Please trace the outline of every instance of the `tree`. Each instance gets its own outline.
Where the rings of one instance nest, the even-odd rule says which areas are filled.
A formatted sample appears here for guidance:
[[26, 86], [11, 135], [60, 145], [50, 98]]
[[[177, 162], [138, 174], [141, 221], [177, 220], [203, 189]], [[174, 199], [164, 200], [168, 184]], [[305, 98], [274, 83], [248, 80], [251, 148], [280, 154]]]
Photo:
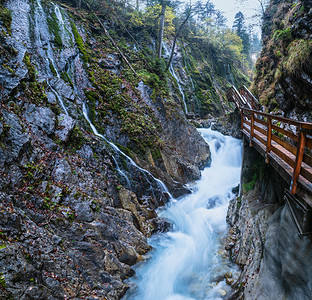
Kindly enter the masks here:
[[247, 32], [245, 24], [245, 19], [243, 14], [240, 10], [235, 16], [235, 19], [233, 25], [233, 29], [236, 33], [241, 39], [243, 44], [243, 53], [247, 55], [248, 57], [250, 48], [250, 42], [249, 35]]
[[221, 11], [216, 11], [216, 25], [219, 29], [220, 28], [226, 27], [226, 24], [227, 20], [225, 16], [223, 15]]
[[162, 49], [163, 35], [164, 31], [165, 17], [166, 4], [164, 0], [162, 0], [162, 4], [161, 11], [159, 18], [159, 29], [158, 40], [157, 57], [160, 58], [161, 58]]
[[181, 24], [177, 30], [175, 35], [172, 47], [170, 56], [169, 60], [167, 64], [166, 71], [169, 69], [171, 62], [172, 61], [175, 47], [178, 36], [180, 33], [183, 27], [189, 18], [191, 14], [191, 7], [190, 7], [186, 17], [184, 21]]

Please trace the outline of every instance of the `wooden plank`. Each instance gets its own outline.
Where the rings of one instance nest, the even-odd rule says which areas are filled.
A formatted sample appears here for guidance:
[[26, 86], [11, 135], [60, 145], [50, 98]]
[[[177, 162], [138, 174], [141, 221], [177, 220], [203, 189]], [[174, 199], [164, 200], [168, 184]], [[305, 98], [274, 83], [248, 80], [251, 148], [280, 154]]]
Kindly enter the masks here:
[[312, 182], [312, 169], [311, 167], [306, 165], [302, 165], [301, 171], [300, 174], [310, 182]]
[[260, 134], [256, 133], [254, 133], [254, 137], [260, 141], [263, 145], [266, 145], [266, 141], [263, 135], [262, 137]]
[[[244, 131], [245, 129], [248, 134], [248, 138], [250, 138], [250, 127], [244, 126], [243, 129]], [[245, 124], [244, 123], [244, 125], [245, 125]]]
[[267, 131], [266, 130], [262, 128], [257, 126], [258, 125], [254, 125], [254, 128], [258, 131], [265, 135], [267, 135]]
[[306, 138], [306, 146], [311, 149], [312, 149], [312, 139], [310, 138]]
[[290, 138], [296, 142], [298, 142], [298, 136], [293, 133], [289, 131], [274, 125], [272, 125], [272, 129], [277, 131], [278, 132], [279, 132], [284, 135], [285, 135]]
[[312, 183], [310, 182], [302, 176], [300, 174], [298, 181], [299, 185], [301, 185], [305, 190], [310, 192], [312, 195]]
[[267, 122], [258, 118], [255, 118], [255, 122], [260, 123], [262, 125], [266, 126], [267, 128]]
[[265, 159], [266, 163], [269, 163], [269, 154], [271, 150], [272, 136], [272, 122], [270, 116], [267, 121], [267, 139], [266, 150], [266, 154]]
[[244, 120], [244, 124], [246, 124], [250, 126], [251, 126], [251, 122], [247, 120]]
[[300, 127], [303, 124], [305, 124], [306, 127], [308, 127], [312, 126], [312, 123], [303, 122], [299, 122], [294, 120], [282, 117], [270, 114], [258, 111], [252, 110], [247, 108], [243, 108], [241, 109], [245, 112], [253, 112], [257, 114], [265, 117], [270, 118], [273, 120], [280, 121], [288, 124], [293, 125]]
[[276, 154], [282, 159], [290, 166], [293, 168], [295, 167], [295, 160], [290, 158], [283, 150], [284, 150], [283, 147], [282, 147], [277, 144], [275, 144], [271, 146], [271, 151], [272, 151]]
[[312, 123], [306, 122], [301, 122], [301, 128], [304, 129], [306, 134], [311, 134], [312, 130]]
[[296, 147], [281, 139], [277, 136], [273, 134], [272, 136], [272, 140], [273, 140], [282, 146], [287, 150], [290, 152], [295, 155], [297, 154], [297, 149]]
[[303, 162], [310, 166], [312, 166], [312, 157], [310, 155], [306, 154], [304, 154], [303, 157]]
[[302, 163], [304, 151], [306, 143], [306, 136], [305, 134], [301, 129], [300, 134], [299, 143], [298, 143], [296, 160], [292, 180], [291, 193], [294, 194], [296, 193], [297, 189], [297, 183], [301, 170]]
[[252, 146], [252, 141], [254, 134], [254, 115], [252, 112], [251, 117], [251, 123], [250, 138], [250, 146]]

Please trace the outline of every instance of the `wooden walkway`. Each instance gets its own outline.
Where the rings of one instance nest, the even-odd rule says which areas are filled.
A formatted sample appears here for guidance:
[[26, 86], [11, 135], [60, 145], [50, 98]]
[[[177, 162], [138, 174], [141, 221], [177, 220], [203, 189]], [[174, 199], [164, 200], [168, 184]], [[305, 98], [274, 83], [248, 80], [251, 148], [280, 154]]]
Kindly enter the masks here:
[[[312, 123], [305, 122], [301, 122], [266, 113], [260, 111], [261, 107], [258, 101], [246, 87], [242, 87], [238, 91], [234, 86], [228, 90], [227, 96], [228, 100], [235, 103], [239, 110], [241, 115], [241, 130], [243, 135], [249, 142], [251, 146], [255, 147], [260, 154], [265, 158], [266, 163], [270, 163], [285, 180], [290, 185], [290, 194], [306, 193], [312, 194]], [[304, 197], [306, 202], [312, 207], [311, 197]]]

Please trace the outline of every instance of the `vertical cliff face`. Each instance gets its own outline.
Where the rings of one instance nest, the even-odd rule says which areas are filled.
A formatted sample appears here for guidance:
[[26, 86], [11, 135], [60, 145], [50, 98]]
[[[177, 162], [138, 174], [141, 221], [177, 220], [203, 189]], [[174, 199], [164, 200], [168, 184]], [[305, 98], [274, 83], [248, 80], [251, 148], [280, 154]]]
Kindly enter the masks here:
[[162, 177], [177, 196], [186, 192], [182, 183], [199, 178], [199, 168], [208, 163], [210, 156], [209, 148], [192, 125], [188, 123], [179, 105], [170, 98], [153, 97], [153, 91], [131, 74], [114, 49], [103, 36], [100, 25], [94, 21], [90, 12], [46, 1], [0, 0], [0, 278], [0, 299], [58, 299], [96, 297], [100, 299], [120, 299], [128, 287], [123, 281], [135, 273], [131, 267], [150, 249], [146, 238], [158, 230], [166, 230], [168, 224], [157, 217], [154, 209], [168, 201], [168, 193], [161, 182], [137, 165], [146, 167], [157, 177]]
[[311, 260], [312, 256], [312, 240], [310, 235], [300, 236], [297, 228], [288, 206], [283, 199], [284, 189], [287, 188], [286, 184], [276, 171], [268, 165], [264, 164], [263, 157], [245, 143], [242, 174], [242, 181], [243, 195], [230, 202], [227, 219], [230, 227], [226, 248], [230, 253], [231, 259], [241, 267], [241, 274], [235, 285], [236, 291], [233, 299], [310, 299], [312, 291], [310, 274], [312, 270]]
[[312, 6], [311, 1], [280, 1], [272, 0], [269, 5], [265, 13], [262, 33], [263, 41], [263, 49], [256, 65], [256, 72], [252, 88], [253, 91], [269, 111], [276, 111], [280, 110], [286, 117], [295, 117], [302, 120], [311, 120], [312, 98], [312, 67], [311, 63], [312, 59]]

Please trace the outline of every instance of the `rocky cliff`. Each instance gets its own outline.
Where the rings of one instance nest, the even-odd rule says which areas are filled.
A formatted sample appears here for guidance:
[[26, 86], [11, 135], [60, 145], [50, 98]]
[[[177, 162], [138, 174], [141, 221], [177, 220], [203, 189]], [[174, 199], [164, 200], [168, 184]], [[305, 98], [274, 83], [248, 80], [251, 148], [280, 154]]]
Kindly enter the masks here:
[[268, 111], [275, 111], [281, 113], [287, 117], [291, 117], [306, 121], [311, 121], [312, 97], [312, 69], [311, 65], [312, 57], [312, 12], [311, 1], [283, 1], [271, 0], [264, 16], [262, 33], [263, 43], [263, 49], [261, 55], [256, 64], [256, 72], [252, 86], [252, 90], [261, 101], [261, 103], [267, 107]]
[[[311, 235], [300, 235], [289, 206], [283, 197], [284, 190], [289, 188], [279, 174], [271, 167], [265, 164], [263, 158], [245, 142], [241, 181], [243, 194], [230, 202], [227, 219], [230, 228], [226, 246], [233, 261], [241, 267], [241, 274], [234, 286], [236, 291], [231, 298], [236, 299], [311, 299], [311, 279], [309, 275], [311, 271], [312, 244]], [[251, 88], [267, 111], [304, 121], [311, 121], [312, 81], [311, 65], [312, 51], [312, 29], [311, 16], [312, 10], [311, 1], [283, 1], [271, 0], [265, 13], [262, 32], [263, 42], [263, 48], [256, 65], [256, 72]]]
[[242, 196], [231, 200], [228, 211], [227, 221], [230, 226], [226, 247], [229, 252], [232, 261], [241, 267], [241, 273], [234, 285], [235, 291], [230, 299], [311, 299], [311, 279], [309, 275], [312, 270], [311, 260], [312, 256], [312, 244], [311, 235], [300, 235], [288, 205], [283, 198], [284, 191], [287, 187], [285, 182], [271, 166], [264, 164], [263, 157], [245, 143], [242, 174]]
[[[133, 75], [116, 50], [103, 34], [103, 28], [90, 10], [77, 10], [72, 7], [46, 1], [9, 0], [0, 2], [0, 106], [0, 208], [0, 299], [119, 299], [125, 292], [128, 286], [122, 281], [133, 274], [132, 265], [139, 261], [150, 248], [146, 239], [154, 232], [165, 229], [170, 225], [157, 217], [154, 209], [168, 201], [169, 192], [157, 178], [163, 179], [173, 194], [178, 196], [188, 191], [182, 184], [200, 177], [199, 169], [209, 163], [210, 155], [209, 148], [193, 126], [187, 121], [180, 105], [168, 91], [159, 92], [143, 83], [142, 77]], [[140, 63], [127, 45], [124, 50], [137, 70]]]

